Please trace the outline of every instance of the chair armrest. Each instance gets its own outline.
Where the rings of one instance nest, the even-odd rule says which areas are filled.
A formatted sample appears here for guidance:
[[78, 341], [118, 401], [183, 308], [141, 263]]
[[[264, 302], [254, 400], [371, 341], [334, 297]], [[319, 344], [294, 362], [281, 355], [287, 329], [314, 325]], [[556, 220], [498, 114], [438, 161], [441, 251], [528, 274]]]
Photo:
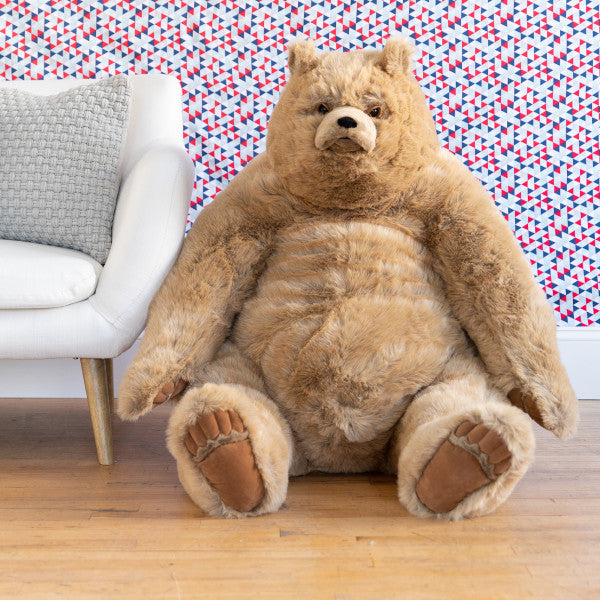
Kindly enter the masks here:
[[137, 162], [122, 182], [113, 224], [112, 245], [95, 293], [90, 299], [93, 308], [116, 329], [125, 333], [134, 341], [144, 327], [149, 304], [177, 257], [183, 241], [187, 216], [194, 179], [194, 168], [192, 160], [181, 146], [166, 142], [149, 149]]

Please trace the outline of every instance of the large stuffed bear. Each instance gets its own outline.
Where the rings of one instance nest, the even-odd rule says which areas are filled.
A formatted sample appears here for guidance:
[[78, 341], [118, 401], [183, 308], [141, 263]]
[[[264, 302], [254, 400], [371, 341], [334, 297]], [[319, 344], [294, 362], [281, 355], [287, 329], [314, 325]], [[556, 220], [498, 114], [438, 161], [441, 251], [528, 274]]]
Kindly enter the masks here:
[[440, 147], [424, 95], [411, 73], [411, 47], [405, 40], [389, 39], [383, 50], [317, 54], [312, 41], [295, 42], [289, 53], [290, 78], [271, 117], [265, 152], [249, 163], [196, 219], [178, 260], [151, 304], [145, 336], [119, 390], [119, 414], [133, 420], [169, 398], [177, 401], [168, 426], [168, 448], [177, 461], [181, 482], [195, 503], [213, 515], [237, 517], [275, 512], [285, 500], [289, 477], [315, 471], [348, 473], [377, 470], [397, 474], [399, 500], [412, 514], [452, 519], [487, 514], [504, 501], [533, 460], [534, 442], [530, 418], [562, 438], [573, 434], [577, 419], [577, 402], [558, 354], [553, 314], [508, 226], [483, 187], [458, 160]]

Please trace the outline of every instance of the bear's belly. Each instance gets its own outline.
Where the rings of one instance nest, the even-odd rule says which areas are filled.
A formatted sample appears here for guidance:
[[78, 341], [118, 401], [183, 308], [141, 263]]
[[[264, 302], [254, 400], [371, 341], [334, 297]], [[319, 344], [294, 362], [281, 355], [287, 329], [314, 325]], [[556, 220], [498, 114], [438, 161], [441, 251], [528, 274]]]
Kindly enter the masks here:
[[258, 284], [255, 296], [246, 303], [236, 323], [232, 337], [237, 346], [261, 368], [269, 392], [288, 420], [298, 440], [298, 447], [312, 468], [339, 471], [357, 471], [376, 468], [394, 427], [414, 394], [438, 375], [457, 344], [465, 339], [460, 326], [451, 315], [439, 280], [433, 272], [429, 253], [404, 230], [365, 222], [311, 224], [293, 227], [283, 232]]

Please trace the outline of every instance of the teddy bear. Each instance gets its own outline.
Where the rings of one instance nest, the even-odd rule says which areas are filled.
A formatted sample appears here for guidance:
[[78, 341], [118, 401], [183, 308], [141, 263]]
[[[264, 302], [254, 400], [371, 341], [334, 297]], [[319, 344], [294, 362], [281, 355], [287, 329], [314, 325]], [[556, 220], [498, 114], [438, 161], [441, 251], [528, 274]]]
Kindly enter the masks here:
[[270, 117], [265, 151], [247, 164], [198, 216], [184, 242], [180, 256], [150, 305], [146, 332], [120, 386], [118, 412], [123, 419], [134, 420], [169, 399], [174, 403], [167, 430], [167, 446], [176, 460], [181, 483], [193, 501], [206, 512], [221, 517], [253, 516], [277, 511], [285, 500], [289, 478], [313, 471], [344, 473], [379, 471], [395, 475], [399, 500], [411, 514], [453, 520], [487, 514], [504, 501], [532, 462], [535, 447], [531, 419], [563, 439], [575, 433], [578, 403], [559, 356], [553, 312], [512, 232], [486, 190], [459, 160], [440, 147], [426, 99], [412, 73], [412, 46], [406, 39], [391, 37], [381, 51], [317, 52], [311, 40], [299, 40], [289, 47], [289, 78]]

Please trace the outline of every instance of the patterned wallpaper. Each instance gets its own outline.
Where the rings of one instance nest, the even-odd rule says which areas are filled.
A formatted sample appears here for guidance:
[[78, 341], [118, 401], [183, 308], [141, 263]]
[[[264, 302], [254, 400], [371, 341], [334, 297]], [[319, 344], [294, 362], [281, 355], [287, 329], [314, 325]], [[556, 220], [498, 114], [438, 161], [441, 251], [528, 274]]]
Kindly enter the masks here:
[[196, 164], [196, 186], [190, 209], [190, 221], [264, 145], [268, 117], [286, 77], [286, 44], [298, 36], [312, 36], [321, 50], [381, 46], [391, 32], [409, 36], [417, 46], [416, 73], [427, 94], [443, 146], [458, 154], [490, 191], [530, 259], [535, 274], [553, 304], [559, 324], [571, 326], [600, 325], [600, 0], [452, 2], [447, 0], [395, 2], [347, 0], [301, 2], [286, 0], [244, 2], [235, 0], [171, 1], [0, 1], [0, 78], [85, 77], [154, 71], [176, 75], [182, 83], [185, 114], [185, 142]]

